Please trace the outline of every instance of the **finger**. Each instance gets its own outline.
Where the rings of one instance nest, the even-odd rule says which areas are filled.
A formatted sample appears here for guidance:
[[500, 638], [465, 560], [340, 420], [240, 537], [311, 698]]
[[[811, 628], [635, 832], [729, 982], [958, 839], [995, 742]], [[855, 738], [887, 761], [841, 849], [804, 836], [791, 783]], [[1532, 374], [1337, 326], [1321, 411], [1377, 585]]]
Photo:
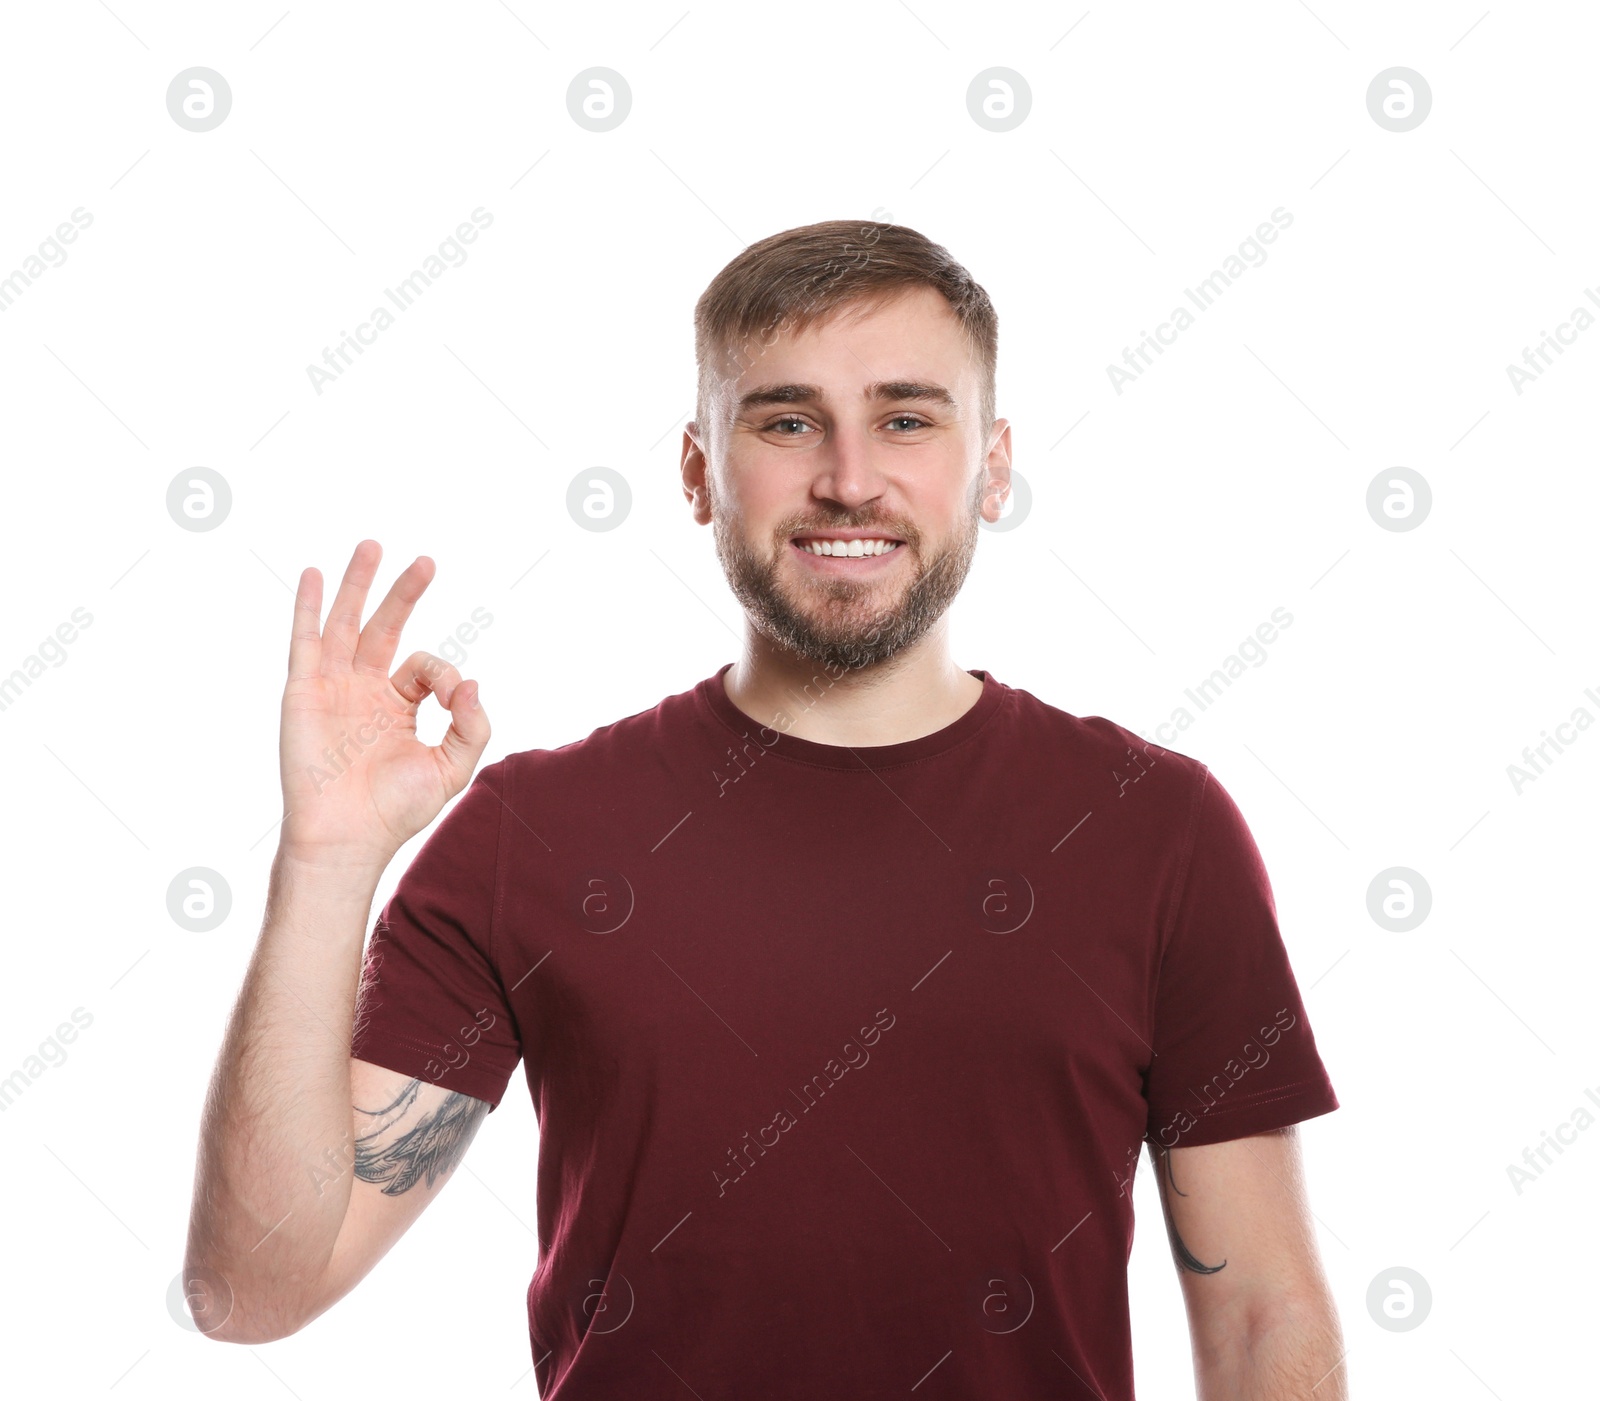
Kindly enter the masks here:
[[353, 662], [355, 670], [382, 674], [388, 670], [394, 658], [401, 632], [416, 603], [435, 573], [435, 564], [429, 557], [419, 556], [394, 582], [361, 631]]
[[430, 692], [438, 695], [441, 705], [448, 709], [453, 693], [462, 678], [455, 667], [429, 652], [418, 651], [411, 654], [403, 664], [391, 676], [391, 682], [411, 705], [419, 705]]
[[320, 621], [322, 582], [320, 571], [309, 566], [300, 577], [296, 595], [288, 662], [288, 676], [290, 681], [319, 676], [321, 648]]
[[445, 770], [448, 786], [453, 794], [460, 791], [470, 780], [490, 738], [491, 726], [478, 698], [478, 682], [463, 681], [454, 688], [449, 707], [451, 723], [436, 751]]
[[374, 539], [358, 542], [329, 612], [323, 632], [322, 668], [324, 672], [352, 671], [359, 632], [361, 613], [382, 554], [381, 546]]

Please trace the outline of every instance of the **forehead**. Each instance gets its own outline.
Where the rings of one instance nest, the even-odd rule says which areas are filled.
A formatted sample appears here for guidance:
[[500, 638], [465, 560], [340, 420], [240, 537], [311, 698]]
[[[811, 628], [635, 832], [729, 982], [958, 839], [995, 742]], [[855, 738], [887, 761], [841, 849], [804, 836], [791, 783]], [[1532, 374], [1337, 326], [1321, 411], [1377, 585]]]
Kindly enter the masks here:
[[747, 345], [728, 347], [719, 373], [724, 393], [734, 402], [775, 387], [796, 384], [817, 386], [836, 395], [848, 389], [853, 397], [876, 386], [893, 383], [944, 385], [959, 401], [976, 383], [977, 370], [963, 326], [945, 298], [930, 287], [911, 287], [877, 303], [846, 302], [800, 330], [786, 326], [776, 334], [754, 335]]

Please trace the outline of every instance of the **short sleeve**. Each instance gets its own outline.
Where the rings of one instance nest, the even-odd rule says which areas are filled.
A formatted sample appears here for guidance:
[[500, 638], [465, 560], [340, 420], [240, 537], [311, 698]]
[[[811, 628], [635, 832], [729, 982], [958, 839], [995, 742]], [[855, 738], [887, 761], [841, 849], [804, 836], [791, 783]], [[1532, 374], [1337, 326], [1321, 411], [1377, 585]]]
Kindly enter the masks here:
[[1148, 1140], [1154, 1148], [1198, 1146], [1260, 1133], [1333, 1111], [1340, 1106], [1317, 1048], [1278, 926], [1274, 898], [1259, 850], [1235, 802], [1203, 764], [1190, 822], [1188, 859], [1179, 869], [1180, 888], [1161, 959], [1155, 998], [1153, 1056], [1145, 1076]]
[[502, 760], [483, 769], [430, 834], [381, 911], [366, 948], [352, 1039], [352, 1056], [497, 1106], [521, 1057], [520, 1036], [493, 957], [499, 846], [508, 765]]

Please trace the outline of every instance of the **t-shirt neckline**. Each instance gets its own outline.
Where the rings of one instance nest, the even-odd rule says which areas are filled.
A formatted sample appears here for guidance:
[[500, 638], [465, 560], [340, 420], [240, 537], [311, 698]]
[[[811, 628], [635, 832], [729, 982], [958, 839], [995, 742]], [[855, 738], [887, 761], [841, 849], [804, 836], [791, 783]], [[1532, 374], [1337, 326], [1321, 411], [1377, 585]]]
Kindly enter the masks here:
[[[809, 765], [841, 769], [872, 770], [923, 760], [951, 749], [975, 735], [996, 712], [1008, 688], [983, 669], [969, 669], [968, 673], [983, 682], [983, 690], [973, 705], [944, 728], [913, 739], [887, 745], [865, 746], [834, 745], [809, 740], [763, 724], [739, 709], [727, 695], [722, 679], [734, 663], [730, 661], [695, 686], [697, 697], [736, 738], [757, 743], [766, 752]], [[800, 712], [805, 698], [797, 696], [788, 713], [792, 716]]]

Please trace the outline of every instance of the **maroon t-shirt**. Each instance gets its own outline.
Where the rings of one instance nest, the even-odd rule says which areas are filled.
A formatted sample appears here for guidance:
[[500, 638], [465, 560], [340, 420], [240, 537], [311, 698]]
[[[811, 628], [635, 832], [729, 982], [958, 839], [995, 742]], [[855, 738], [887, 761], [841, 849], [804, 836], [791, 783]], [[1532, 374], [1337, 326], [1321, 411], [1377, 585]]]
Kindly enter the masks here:
[[661, 1397], [780, 1398], [1133, 1398], [1126, 1272], [1134, 1223], [1130, 1185], [1142, 1141], [1181, 1148], [1256, 1134], [1338, 1109], [1285, 952], [1266, 871], [1240, 811], [1204, 765], [1098, 717], [1076, 717], [977, 670], [982, 696], [950, 726], [904, 743], [851, 749], [786, 734], [804, 706], [827, 704], [827, 674], [766, 729], [726, 698], [723, 669], [690, 689], [558, 749], [517, 752], [485, 767], [428, 839], [387, 902], [370, 941], [354, 1055], [497, 1105], [520, 1058], [540, 1127], [536, 1206], [540, 1254], [527, 1297], [540, 1394], [558, 1401]]

